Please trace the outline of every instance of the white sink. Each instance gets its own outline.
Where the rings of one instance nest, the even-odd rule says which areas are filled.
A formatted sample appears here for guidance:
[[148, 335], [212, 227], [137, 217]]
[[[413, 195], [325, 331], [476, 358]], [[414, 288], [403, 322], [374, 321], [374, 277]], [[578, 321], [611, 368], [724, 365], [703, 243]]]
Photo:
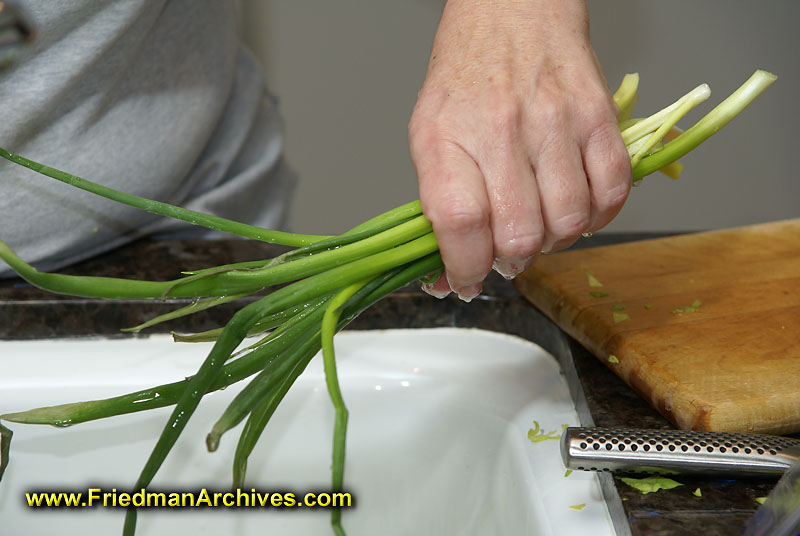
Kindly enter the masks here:
[[[336, 344], [342, 390], [350, 412], [345, 487], [355, 496], [356, 506], [343, 512], [344, 526], [349, 535], [541, 535], [614, 534], [595, 474], [584, 473], [565, 474], [556, 440], [533, 443], [526, 437], [534, 419], [549, 433], [578, 423], [573, 404], [555, 359], [537, 346], [518, 338], [479, 330], [425, 329], [341, 333]], [[50, 489], [84, 491], [91, 487], [130, 489], [171, 409], [163, 409], [62, 428], [5, 423], [14, 431], [10, 463], [0, 489], [0, 533], [49, 536], [53, 535], [121, 534], [123, 508], [32, 509], [24, 505], [25, 491]], [[192, 375], [210, 348], [205, 344], [175, 344], [165, 335], [139, 339], [89, 339], [0, 343], [3, 366], [0, 381], [0, 413], [47, 405], [110, 396]], [[315, 359], [284, 400], [250, 459], [247, 489], [304, 492], [330, 489], [330, 454], [333, 417], [319, 357]], [[191, 534], [238, 535], [329, 535], [329, 509], [207, 509], [189, 510], [153, 509], [140, 511], [137, 535]], [[238, 390], [235, 386], [206, 398], [150, 488], [164, 491], [209, 488], [226, 492], [230, 485], [230, 467], [239, 428], [230, 432], [213, 455], [205, 452], [204, 435]], [[569, 507], [584, 504], [582, 511]]]

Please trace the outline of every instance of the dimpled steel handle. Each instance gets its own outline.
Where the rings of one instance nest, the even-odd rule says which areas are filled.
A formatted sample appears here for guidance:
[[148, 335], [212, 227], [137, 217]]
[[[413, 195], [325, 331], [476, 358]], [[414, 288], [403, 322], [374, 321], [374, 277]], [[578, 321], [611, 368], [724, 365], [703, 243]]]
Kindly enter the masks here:
[[665, 473], [747, 475], [783, 474], [800, 456], [800, 440], [778, 436], [713, 432], [698, 432], [674, 430], [645, 430], [614, 428], [588, 428], [570, 427], [565, 430], [561, 439], [561, 454], [566, 467], [573, 470], [650, 473]]

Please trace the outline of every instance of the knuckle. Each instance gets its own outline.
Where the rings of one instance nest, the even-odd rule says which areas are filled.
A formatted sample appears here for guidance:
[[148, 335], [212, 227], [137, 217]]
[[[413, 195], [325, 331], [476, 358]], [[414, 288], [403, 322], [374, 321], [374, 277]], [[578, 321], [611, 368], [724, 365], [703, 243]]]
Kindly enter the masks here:
[[432, 207], [428, 215], [436, 231], [440, 232], [462, 234], [469, 234], [488, 226], [490, 218], [488, 207], [476, 200], [469, 197], [461, 196], [449, 198]]
[[590, 222], [590, 215], [588, 211], [572, 211], [558, 217], [554, 221], [549, 230], [556, 240], [563, 240], [569, 238], [576, 237], [589, 228]]
[[622, 142], [618, 137], [619, 135], [618, 131], [614, 131], [614, 135], [617, 141], [615, 150], [612, 150], [605, 161], [609, 172], [611, 176], [615, 177], [620, 181], [627, 191], [630, 187], [632, 180], [631, 160]]
[[630, 182], [623, 182], [610, 187], [599, 193], [596, 197], [596, 205], [599, 210], [604, 211], [613, 211], [619, 208], [623, 205], [629, 194], [630, 190]]
[[553, 151], [559, 151], [565, 140], [565, 134], [569, 131], [571, 118], [567, 106], [562, 102], [548, 102], [537, 105], [532, 112], [529, 125], [529, 132], [533, 137], [533, 142], [538, 146], [537, 153], [544, 154]]
[[433, 122], [427, 119], [419, 118], [419, 116], [412, 116], [408, 126], [409, 146], [412, 153], [420, 151], [437, 143], [442, 137], [441, 129]]
[[630, 158], [624, 148], [620, 148], [620, 150], [613, 150], [603, 157], [601, 161], [603, 167], [602, 171], [608, 179], [604, 183], [608, 185], [600, 194], [599, 200], [601, 204], [614, 207], [623, 204], [628, 197], [632, 183], [632, 174], [630, 162]]
[[448, 138], [453, 130], [452, 120], [445, 112], [441, 105], [424, 103], [420, 99], [415, 106], [407, 127], [409, 144], [412, 155], [416, 152], [423, 152], [438, 147], [447, 142]]
[[584, 103], [580, 114], [582, 122], [587, 125], [592, 132], [599, 131], [607, 132], [609, 129], [618, 132], [618, 128], [616, 124], [616, 117], [613, 100], [610, 100], [604, 99], [592, 99]]
[[544, 234], [542, 229], [532, 230], [518, 234], [497, 244], [495, 253], [498, 258], [525, 259], [537, 254], [541, 251], [544, 240]]
[[580, 116], [582, 121], [588, 122], [594, 126], [609, 122], [616, 123], [618, 108], [612, 97], [605, 86], [600, 84], [591, 84], [585, 87], [580, 99], [576, 101], [577, 108], [577, 112]]
[[546, 131], [564, 125], [567, 118], [566, 110], [560, 106], [550, 105], [540, 106], [536, 109], [533, 121], [537, 129]]
[[544, 128], [563, 127], [567, 120], [569, 113], [566, 105], [563, 100], [548, 100], [536, 106], [534, 110], [533, 119], [535, 125], [539, 128]]

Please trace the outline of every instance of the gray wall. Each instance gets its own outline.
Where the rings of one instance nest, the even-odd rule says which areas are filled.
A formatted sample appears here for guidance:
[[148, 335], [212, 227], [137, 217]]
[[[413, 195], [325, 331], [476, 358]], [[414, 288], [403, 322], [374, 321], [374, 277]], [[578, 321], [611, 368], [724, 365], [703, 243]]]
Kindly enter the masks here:
[[[590, 0], [593, 44], [613, 90], [625, 72], [640, 72], [639, 115], [651, 114], [703, 81], [711, 84], [712, 100], [688, 118], [697, 119], [745, 80], [758, 67], [779, 74], [779, 81], [733, 123], [684, 160], [685, 170], [679, 182], [655, 174], [634, 190], [621, 215], [606, 229], [621, 231], [650, 230], [687, 230], [721, 228], [800, 216], [800, 182], [796, 168], [798, 106], [800, 1], [710, 0]], [[417, 197], [416, 179], [408, 154], [406, 125], [425, 73], [429, 51], [444, 1], [440, 0], [290, 0], [241, 0], [244, 36], [265, 66], [270, 87], [280, 96], [287, 127], [287, 157], [302, 179], [293, 205], [292, 229], [299, 232], [340, 232], [384, 210]]]

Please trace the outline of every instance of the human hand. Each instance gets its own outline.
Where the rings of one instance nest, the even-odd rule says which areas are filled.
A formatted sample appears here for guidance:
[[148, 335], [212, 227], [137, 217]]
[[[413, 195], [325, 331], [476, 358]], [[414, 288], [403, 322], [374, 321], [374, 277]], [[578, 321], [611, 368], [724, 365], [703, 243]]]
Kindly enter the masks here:
[[618, 131], [616, 108], [589, 40], [588, 16], [584, 0], [501, 0], [492, 2], [448, 0], [437, 32], [427, 74], [409, 125], [410, 152], [417, 172], [423, 212], [433, 225], [445, 267], [445, 275], [425, 290], [440, 297], [452, 290], [467, 302], [478, 294], [491, 267], [509, 279], [529, 267], [539, 252], [550, 252], [569, 247], [583, 232], [594, 231], [608, 224], [622, 207], [631, 186], [630, 160]]

